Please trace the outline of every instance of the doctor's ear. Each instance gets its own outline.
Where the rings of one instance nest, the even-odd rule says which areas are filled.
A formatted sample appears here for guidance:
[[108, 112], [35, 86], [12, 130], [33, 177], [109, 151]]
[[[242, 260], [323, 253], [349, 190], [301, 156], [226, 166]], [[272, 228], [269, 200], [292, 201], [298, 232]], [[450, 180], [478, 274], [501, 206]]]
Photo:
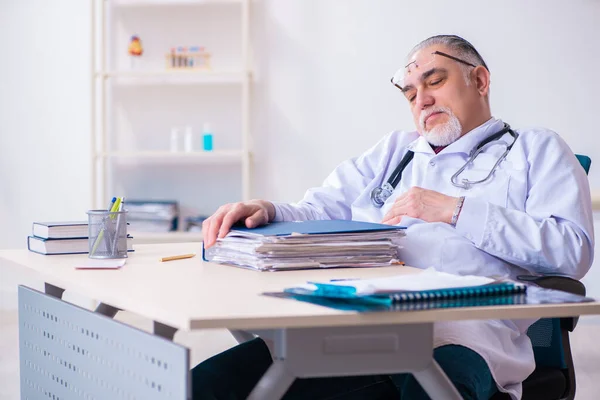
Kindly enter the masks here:
[[480, 65], [474, 68], [471, 72], [470, 76], [477, 90], [481, 96], [485, 96], [489, 94], [490, 78], [490, 72], [484, 67]]

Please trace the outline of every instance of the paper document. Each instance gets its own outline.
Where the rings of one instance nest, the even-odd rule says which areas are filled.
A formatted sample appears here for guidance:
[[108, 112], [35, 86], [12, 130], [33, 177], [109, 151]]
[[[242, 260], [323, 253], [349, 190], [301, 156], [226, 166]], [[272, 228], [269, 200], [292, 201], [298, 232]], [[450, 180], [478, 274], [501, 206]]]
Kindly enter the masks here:
[[386, 225], [354, 221], [346, 221], [324, 220], [325, 221], [277, 222], [253, 229], [234, 228], [226, 237], [218, 239], [215, 245], [203, 252], [203, 260], [265, 271], [271, 271], [316, 268], [367, 267], [381, 267], [402, 264], [398, 259], [399, 242], [405, 235], [404, 229]]
[[418, 273], [400, 275], [378, 278], [359, 280], [329, 281], [323, 282], [311, 282], [299, 286], [307, 288], [312, 287], [316, 289], [316, 284], [326, 284], [330, 286], [351, 287], [355, 289], [354, 294], [359, 296], [364, 295], [391, 293], [405, 291], [419, 291], [457, 288], [481, 286], [495, 282], [495, 279], [487, 277], [468, 275], [462, 276], [438, 271], [432, 268], [430, 268]]
[[75, 267], [77, 269], [118, 269], [125, 265], [126, 261], [126, 257], [122, 259], [89, 259], [85, 262]]

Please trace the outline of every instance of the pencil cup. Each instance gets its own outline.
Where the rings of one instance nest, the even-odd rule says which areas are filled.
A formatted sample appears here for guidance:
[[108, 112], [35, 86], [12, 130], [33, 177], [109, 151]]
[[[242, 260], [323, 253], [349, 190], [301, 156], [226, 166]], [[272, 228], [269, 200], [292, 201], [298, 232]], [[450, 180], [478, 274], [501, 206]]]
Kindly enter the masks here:
[[108, 259], [123, 258], [127, 258], [127, 211], [111, 212], [104, 210], [91, 210], [87, 212], [88, 216], [89, 257], [90, 258]]

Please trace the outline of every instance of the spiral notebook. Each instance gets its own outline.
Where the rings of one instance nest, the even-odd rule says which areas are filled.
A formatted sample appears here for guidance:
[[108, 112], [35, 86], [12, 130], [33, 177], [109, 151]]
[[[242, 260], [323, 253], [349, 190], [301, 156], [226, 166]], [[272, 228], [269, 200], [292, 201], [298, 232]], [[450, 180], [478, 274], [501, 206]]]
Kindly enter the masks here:
[[325, 282], [310, 282], [287, 288], [282, 292], [265, 293], [279, 297], [294, 298], [308, 301], [312, 300], [323, 303], [338, 303], [347, 305], [384, 306], [403, 304], [420, 304], [416, 309], [427, 309], [423, 305], [430, 304], [436, 308], [441, 307], [442, 303], [448, 304], [455, 302], [457, 307], [461, 304], [474, 304], [480, 302], [490, 302], [493, 298], [501, 302], [503, 297], [524, 294], [528, 286], [518, 282], [499, 280], [494, 278], [475, 276], [461, 276], [437, 271], [433, 269], [428, 269], [416, 274], [410, 274], [363, 280], [340, 280]]
[[527, 293], [486, 296], [463, 298], [452, 298], [435, 300], [402, 302], [380, 301], [366, 301], [363, 299], [350, 299], [328, 298], [311, 295], [296, 294], [288, 292], [265, 292], [264, 295], [271, 297], [296, 300], [339, 310], [348, 311], [366, 312], [381, 311], [420, 311], [424, 310], [469, 307], [479, 307], [522, 304], [529, 304], [531, 296]]
[[517, 294], [493, 294], [489, 292], [484, 295], [465, 297], [452, 297], [444, 298], [412, 300], [401, 302], [367, 301], [363, 299], [341, 298], [331, 298], [316, 296], [312, 294], [305, 295], [288, 292], [271, 292], [263, 293], [264, 295], [279, 298], [290, 299], [344, 311], [365, 312], [399, 312], [472, 307], [480, 307], [524, 305], [583, 303], [596, 301], [594, 299], [557, 290], [546, 289], [535, 286], [526, 286], [526, 289], [517, 289]]

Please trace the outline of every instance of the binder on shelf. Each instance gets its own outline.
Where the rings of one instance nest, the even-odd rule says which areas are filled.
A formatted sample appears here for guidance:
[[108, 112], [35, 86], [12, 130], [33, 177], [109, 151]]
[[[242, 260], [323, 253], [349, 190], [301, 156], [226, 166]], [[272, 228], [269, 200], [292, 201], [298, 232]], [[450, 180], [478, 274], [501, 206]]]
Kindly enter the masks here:
[[192, 232], [201, 232], [202, 230], [202, 224], [205, 220], [209, 218], [209, 216], [205, 216], [201, 215], [199, 216], [195, 216], [186, 218], [185, 223], [186, 221], [185, 231]]
[[128, 221], [133, 232], [164, 232], [175, 231], [178, 229], [179, 213], [179, 206], [177, 201], [173, 201], [167, 200], [163, 201], [151, 200], [128, 200], [126, 204], [128, 215]]

